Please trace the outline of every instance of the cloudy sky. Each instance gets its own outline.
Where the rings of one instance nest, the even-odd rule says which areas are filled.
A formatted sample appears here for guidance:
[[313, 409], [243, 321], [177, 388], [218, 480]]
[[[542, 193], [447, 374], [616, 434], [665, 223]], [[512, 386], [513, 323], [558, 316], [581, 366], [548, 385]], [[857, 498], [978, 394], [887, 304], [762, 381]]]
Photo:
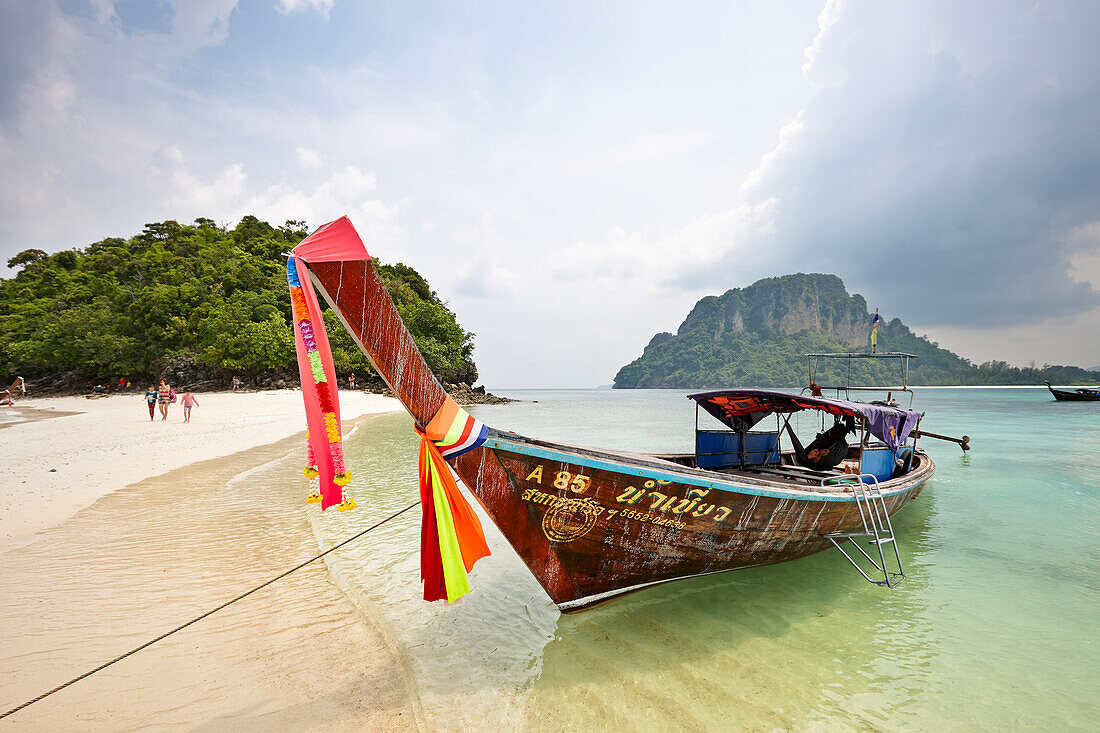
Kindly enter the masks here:
[[782, 3], [370, 3], [347, 0], [0, 0], [0, 256], [35, 247], [52, 251], [138, 233], [147, 221], [208, 217], [230, 226], [249, 212], [274, 223], [303, 218], [311, 227], [348, 213], [375, 256], [419, 268], [477, 337], [476, 359], [489, 386], [595, 386], [609, 381], [660, 330], [674, 331], [698, 297], [794, 271], [833, 272], [882, 311], [973, 360], [1100, 365], [1100, 4], [1092, 2], [867, 2], [794, 0]]

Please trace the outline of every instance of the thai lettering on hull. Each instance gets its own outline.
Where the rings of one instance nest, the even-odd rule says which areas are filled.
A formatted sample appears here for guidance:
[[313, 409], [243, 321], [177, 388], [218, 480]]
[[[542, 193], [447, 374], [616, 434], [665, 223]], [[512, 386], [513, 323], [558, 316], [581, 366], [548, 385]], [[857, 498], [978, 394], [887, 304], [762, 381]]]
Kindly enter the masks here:
[[[706, 501], [712, 489], [692, 487], [682, 496], [673, 493], [678, 488], [672, 481], [646, 480], [640, 488], [632, 485], [622, 489], [611, 489], [605, 492], [589, 476], [564, 470], [547, 470], [543, 463], [530, 470], [524, 480], [528, 484], [521, 489], [522, 501], [547, 507], [542, 524], [543, 533], [552, 541], [560, 543], [571, 542], [584, 536], [595, 527], [598, 519], [604, 523], [619, 516], [627, 521], [677, 529], [685, 528], [689, 519], [723, 523], [732, 509]], [[605, 506], [594, 499], [606, 492], [605, 501], [610, 502], [613, 495], [617, 506]], [[560, 493], [550, 493], [530, 485], [557, 489]]]

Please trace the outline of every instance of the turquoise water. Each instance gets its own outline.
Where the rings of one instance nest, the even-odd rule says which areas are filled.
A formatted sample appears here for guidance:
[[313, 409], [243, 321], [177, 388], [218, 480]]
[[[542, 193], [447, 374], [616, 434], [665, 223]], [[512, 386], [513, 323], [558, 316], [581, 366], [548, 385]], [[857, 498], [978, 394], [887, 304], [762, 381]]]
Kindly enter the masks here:
[[[1055, 403], [1043, 389], [920, 389], [915, 407], [927, 412], [924, 429], [972, 438], [973, 451], [965, 455], [953, 444], [921, 441], [938, 465], [935, 479], [894, 521], [909, 579], [894, 591], [867, 584], [835, 551], [780, 565], [682, 581], [649, 589], [578, 614], [561, 616], [487, 519], [492, 556], [478, 564], [471, 578], [474, 594], [453, 607], [421, 602], [417, 573], [418, 515], [415, 510], [331, 556], [330, 573], [340, 587], [369, 614], [404, 656], [425, 720], [434, 728], [565, 730], [624, 728], [847, 730], [1095, 729], [1100, 718], [1100, 662], [1095, 645], [1100, 629], [1100, 404]], [[695, 410], [679, 391], [507, 391], [525, 402], [471, 409], [490, 425], [564, 442], [636, 450], [690, 450]], [[365, 422], [346, 442], [361, 511], [313, 516], [314, 530], [326, 545], [414, 500], [415, 447], [407, 415], [391, 415]]]

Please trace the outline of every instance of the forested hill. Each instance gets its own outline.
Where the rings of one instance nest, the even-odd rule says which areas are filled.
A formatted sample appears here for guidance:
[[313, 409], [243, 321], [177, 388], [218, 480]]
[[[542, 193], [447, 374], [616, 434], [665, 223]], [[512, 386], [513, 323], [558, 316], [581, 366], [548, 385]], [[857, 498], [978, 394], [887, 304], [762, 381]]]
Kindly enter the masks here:
[[[848, 294], [841, 279], [834, 275], [801, 273], [761, 280], [749, 286], [699, 300], [675, 334], [657, 333], [645, 348], [642, 356], [620, 369], [614, 379], [614, 388], [659, 388], [786, 387], [806, 385], [808, 377], [805, 353], [870, 351], [870, 314], [863, 296]], [[912, 332], [897, 318], [879, 323], [878, 350], [907, 352], [919, 356], [911, 362], [910, 383], [930, 385], [1042, 384], [1045, 378], [1057, 384], [1088, 384], [1100, 381], [1100, 375], [1077, 367], [1051, 366], [1021, 369], [996, 361], [977, 365]], [[852, 384], [896, 384], [897, 366], [890, 372], [868, 360], [853, 361]], [[817, 383], [834, 384], [843, 377], [836, 371], [818, 374]]]
[[[289, 222], [277, 228], [248, 215], [234, 229], [223, 229], [207, 218], [186, 226], [170, 221], [146, 225], [142, 233], [128, 239], [109, 238], [82, 249], [49, 253], [29, 249], [8, 260], [9, 267], [22, 268], [14, 277], [0, 281], [0, 369], [58, 388], [83, 386], [88, 380], [149, 379], [162, 374], [168, 364], [184, 364], [206, 381], [225, 385], [232, 376], [281, 375], [295, 382], [297, 373], [284, 254], [307, 235], [304, 222]], [[401, 264], [379, 265], [380, 273], [405, 322], [435, 374], [445, 382], [474, 384], [478, 374], [472, 358], [473, 336], [459, 325], [454, 314], [414, 269]], [[368, 362], [326, 305], [325, 320], [339, 377], [354, 370], [361, 378], [371, 371]]]

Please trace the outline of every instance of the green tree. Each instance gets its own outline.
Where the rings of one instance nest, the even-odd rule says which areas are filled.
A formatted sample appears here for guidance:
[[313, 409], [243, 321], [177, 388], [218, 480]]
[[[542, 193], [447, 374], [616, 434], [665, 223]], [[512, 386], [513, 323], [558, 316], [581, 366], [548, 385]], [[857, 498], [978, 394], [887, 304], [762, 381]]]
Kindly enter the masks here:
[[[277, 228], [250, 215], [229, 231], [202, 217], [189, 226], [171, 220], [147, 224], [141, 233], [128, 239], [108, 238], [82, 249], [48, 254], [42, 250], [28, 249], [9, 259], [8, 266], [21, 269], [11, 278], [0, 280], [0, 360], [9, 372], [31, 377], [60, 372], [76, 372], [92, 378], [155, 376], [167, 359], [189, 355], [214, 375], [228, 378], [229, 373], [297, 372], [284, 255], [307, 235], [305, 222], [289, 221]], [[478, 373], [472, 359], [473, 336], [461, 328], [454, 314], [413, 268], [400, 264], [378, 266], [401, 314], [436, 375], [445, 381], [473, 381]], [[338, 373], [369, 371], [369, 363], [332, 314], [323, 306]]]

